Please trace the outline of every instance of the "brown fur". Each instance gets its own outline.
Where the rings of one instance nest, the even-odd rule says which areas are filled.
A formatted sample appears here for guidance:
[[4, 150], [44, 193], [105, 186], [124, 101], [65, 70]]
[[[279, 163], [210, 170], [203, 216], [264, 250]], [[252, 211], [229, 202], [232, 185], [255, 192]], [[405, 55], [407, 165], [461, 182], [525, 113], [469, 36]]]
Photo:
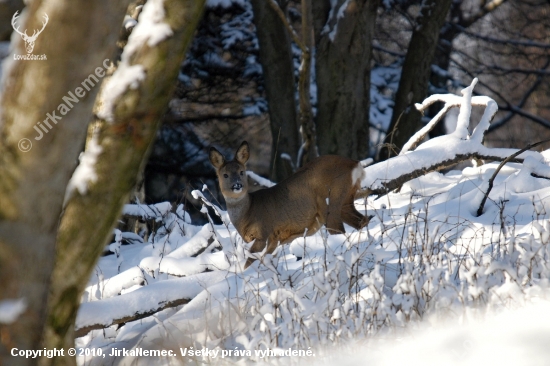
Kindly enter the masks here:
[[[249, 252], [261, 252], [267, 244], [266, 253], [272, 253], [278, 245], [288, 243], [298, 237], [303, 236], [306, 228], [308, 236], [314, 234], [324, 224], [331, 234], [344, 232], [343, 222], [357, 229], [368, 224], [369, 219], [357, 211], [354, 206], [354, 200], [363, 172], [357, 161], [339, 156], [322, 156], [312, 161], [278, 184], [272, 187], [248, 193], [245, 164], [249, 156], [248, 144], [244, 141], [236, 152], [235, 160], [227, 162], [215, 148], [210, 149], [210, 161], [216, 169], [222, 193], [226, 199], [228, 211], [232, 222], [246, 243], [256, 239]], [[255, 259], [249, 258], [245, 267], [249, 266]], [[356, 182], [351, 181], [356, 175]], [[237, 189], [242, 184], [242, 191]]]

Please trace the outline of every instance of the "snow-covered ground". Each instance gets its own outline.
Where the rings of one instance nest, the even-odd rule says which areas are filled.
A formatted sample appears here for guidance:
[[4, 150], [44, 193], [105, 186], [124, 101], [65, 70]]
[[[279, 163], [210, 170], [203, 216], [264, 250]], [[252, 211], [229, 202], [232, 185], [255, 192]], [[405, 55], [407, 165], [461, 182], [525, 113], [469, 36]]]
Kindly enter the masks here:
[[[397, 192], [356, 201], [356, 209], [374, 216], [367, 228], [357, 232], [346, 226], [346, 233], [329, 236], [323, 229], [313, 236], [297, 239], [243, 271], [246, 247], [224, 211], [217, 209], [224, 225], [193, 226], [181, 206], [172, 211], [166, 203], [150, 207], [128, 205], [124, 212], [154, 220], [156, 229], [144, 240], [134, 234], [117, 232], [109, 250], [115, 254], [101, 258], [85, 292], [77, 319], [77, 329], [89, 329], [103, 325], [107, 329], [94, 330], [77, 339], [77, 346], [88, 349], [77, 359], [81, 365], [209, 363], [213, 364], [288, 363], [360, 365], [413, 364], [543, 364], [550, 356], [546, 341], [550, 332], [548, 290], [550, 242], [550, 151], [520, 155], [523, 163], [508, 163], [497, 173], [480, 217], [476, 213], [498, 167], [498, 162], [442, 173], [432, 172], [403, 184]], [[506, 156], [511, 151], [488, 149], [481, 145], [483, 131], [490, 123], [491, 100], [471, 97], [475, 80], [462, 96], [438, 97], [461, 108], [455, 133], [430, 141], [384, 165], [378, 163], [364, 169], [374, 175], [363, 181], [364, 187], [380, 190], [384, 183], [424, 165], [433, 167], [454, 154], [468, 154], [477, 149], [487, 156]], [[480, 125], [470, 134], [469, 123], [471, 104], [480, 101], [488, 107]], [[173, 356], [144, 357], [139, 350], [173, 350]], [[129, 354], [112, 350], [135, 351]]]

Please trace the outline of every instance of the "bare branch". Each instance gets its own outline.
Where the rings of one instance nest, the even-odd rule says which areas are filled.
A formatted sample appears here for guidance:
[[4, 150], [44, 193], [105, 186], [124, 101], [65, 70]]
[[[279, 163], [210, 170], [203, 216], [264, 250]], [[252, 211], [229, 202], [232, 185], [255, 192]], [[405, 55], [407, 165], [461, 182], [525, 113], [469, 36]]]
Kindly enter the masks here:
[[478, 9], [474, 14], [469, 17], [461, 19], [460, 24], [461, 27], [467, 28], [480, 19], [500, 6], [506, 2], [506, 0], [494, 0], [487, 3], [484, 0], [483, 6]]
[[505, 68], [498, 65], [491, 65], [490, 68], [497, 71], [501, 71], [504, 74], [509, 74], [514, 73], [531, 75], [548, 76], [550, 75], [550, 70], [546, 70], [546, 67], [539, 69], [534, 69], [516, 68], [518, 67], [512, 68]]
[[504, 39], [500, 39], [492, 37], [486, 36], [481, 35], [473, 32], [468, 31], [467, 29], [459, 25], [453, 25], [458, 27], [461, 32], [471, 37], [483, 40], [488, 42], [507, 45], [512, 45], [524, 47], [532, 47], [544, 49], [550, 49], [550, 43], [543, 43], [532, 41], [527, 41]]
[[[501, 127], [513, 117], [516, 113], [521, 115], [522, 110], [520, 109], [525, 105], [529, 98], [539, 87], [542, 83], [544, 79], [542, 74], [538, 74], [537, 78], [531, 87], [527, 90], [515, 109], [510, 111], [505, 117], [498, 121], [494, 123], [490, 126], [489, 131], [493, 131]], [[545, 125], [550, 127], [550, 122], [543, 120], [538, 116], [532, 116], [537, 119], [541, 119], [540, 124]], [[544, 71], [548, 71], [546, 69], [550, 64], [550, 58], [546, 63], [543, 68]], [[527, 116], [523, 117], [531, 118]]]
[[[509, 111], [513, 114], [506, 117], [502, 120], [497, 123], [495, 123], [495, 127], [491, 127], [489, 131], [493, 132], [492, 131], [500, 127], [512, 117], [514, 113], [526, 118], [546, 128], [550, 128], [550, 121], [547, 120], [539, 116], [534, 115], [522, 109], [523, 105], [518, 105], [514, 106], [512, 102], [508, 101], [503, 95], [489, 85], [481, 81], [480, 80], [480, 85], [482, 85], [490, 91], [505, 103], [505, 105], [499, 105], [499, 109], [505, 111]], [[456, 60], [456, 58], [452, 58], [451, 61], [462, 71], [468, 75], [474, 77], [474, 76], [466, 67]]]

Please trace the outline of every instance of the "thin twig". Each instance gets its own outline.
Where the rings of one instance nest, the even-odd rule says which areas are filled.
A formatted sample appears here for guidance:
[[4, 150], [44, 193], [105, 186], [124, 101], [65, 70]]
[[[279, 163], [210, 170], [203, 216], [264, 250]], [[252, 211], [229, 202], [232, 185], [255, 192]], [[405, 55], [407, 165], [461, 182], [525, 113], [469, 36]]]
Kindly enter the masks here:
[[503, 166], [507, 163], [514, 159], [519, 155], [526, 151], [538, 146], [542, 144], [550, 141], [550, 138], [545, 140], [541, 141], [528, 145], [522, 149], [509, 156], [501, 162], [491, 177], [488, 182], [488, 186], [487, 191], [484, 196], [477, 211], [477, 217], [481, 216], [483, 212], [484, 206], [489, 195], [493, 187], [494, 181], [497, 175]]

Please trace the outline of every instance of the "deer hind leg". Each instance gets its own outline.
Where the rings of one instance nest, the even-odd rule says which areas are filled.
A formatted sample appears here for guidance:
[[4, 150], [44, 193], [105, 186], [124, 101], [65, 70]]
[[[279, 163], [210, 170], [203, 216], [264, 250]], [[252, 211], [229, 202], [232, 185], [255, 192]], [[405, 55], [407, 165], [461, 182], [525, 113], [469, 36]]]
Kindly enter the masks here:
[[345, 228], [344, 228], [342, 219], [341, 214], [335, 211], [336, 212], [330, 212], [330, 213], [327, 217], [327, 221], [326, 226], [328, 230], [329, 234], [340, 234], [345, 232]]
[[358, 230], [368, 225], [371, 217], [365, 216], [356, 210], [354, 204], [354, 199], [351, 195], [345, 202], [342, 207], [341, 214], [342, 220], [347, 224]]
[[335, 191], [331, 191], [329, 196], [328, 203], [326, 210], [326, 220], [325, 224], [328, 230], [329, 234], [340, 234], [345, 232], [345, 229], [343, 225], [342, 212], [341, 208], [343, 200], [343, 196], [341, 192]]

